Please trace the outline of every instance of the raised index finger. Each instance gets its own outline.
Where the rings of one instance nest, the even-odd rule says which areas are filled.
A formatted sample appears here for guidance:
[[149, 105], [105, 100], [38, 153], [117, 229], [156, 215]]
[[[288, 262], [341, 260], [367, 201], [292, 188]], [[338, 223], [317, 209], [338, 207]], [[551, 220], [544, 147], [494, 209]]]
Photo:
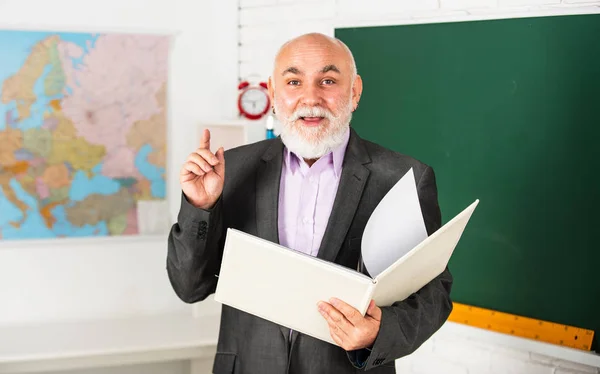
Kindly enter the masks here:
[[199, 148], [206, 149], [210, 150], [210, 132], [208, 129], [204, 129], [201, 137], [200, 142]]

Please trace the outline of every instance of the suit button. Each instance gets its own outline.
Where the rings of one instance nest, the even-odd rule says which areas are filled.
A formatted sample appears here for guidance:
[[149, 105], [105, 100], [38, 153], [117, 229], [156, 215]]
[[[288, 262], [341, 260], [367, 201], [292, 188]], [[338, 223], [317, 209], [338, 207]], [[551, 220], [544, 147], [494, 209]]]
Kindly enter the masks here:
[[204, 240], [206, 237], [207, 231], [207, 227], [208, 225], [206, 221], [201, 221], [198, 228], [198, 235], [201, 240]]

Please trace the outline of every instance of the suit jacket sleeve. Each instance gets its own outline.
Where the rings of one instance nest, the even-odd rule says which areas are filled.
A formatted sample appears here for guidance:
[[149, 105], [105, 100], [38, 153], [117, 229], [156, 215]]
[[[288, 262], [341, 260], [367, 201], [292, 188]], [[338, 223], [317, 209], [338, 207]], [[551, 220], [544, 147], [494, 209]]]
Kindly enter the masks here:
[[210, 211], [197, 208], [189, 203], [184, 194], [182, 193], [180, 209], [177, 222], [171, 228], [168, 239], [167, 270], [170, 282], [177, 296], [185, 302], [192, 303], [203, 300], [211, 294], [215, 292], [222, 255], [223, 222], [222, 217], [222, 199], [221, 197]]
[[[382, 307], [382, 316], [379, 333], [372, 347], [363, 350], [348, 352], [349, 359], [355, 367], [367, 370], [377, 366], [392, 362], [397, 359], [410, 354], [418, 348], [441, 327], [448, 317], [452, 309], [452, 303], [449, 296], [453, 279], [447, 267], [445, 271], [417, 292], [403, 301], [399, 301], [388, 307]], [[427, 230], [429, 235], [441, 227], [441, 214], [437, 197], [437, 189], [433, 170], [427, 166], [417, 185], [420, 202]]]

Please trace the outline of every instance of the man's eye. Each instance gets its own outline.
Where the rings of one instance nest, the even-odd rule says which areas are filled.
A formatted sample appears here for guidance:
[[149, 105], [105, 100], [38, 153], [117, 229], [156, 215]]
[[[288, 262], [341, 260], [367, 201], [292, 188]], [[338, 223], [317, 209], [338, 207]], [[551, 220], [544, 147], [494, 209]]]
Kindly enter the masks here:
[[330, 79], [327, 79], [323, 81], [323, 84], [328, 85], [334, 84], [335, 83], [334, 81]]
[[299, 81], [297, 80], [292, 80], [287, 83], [290, 85], [298, 85], [299, 83]]

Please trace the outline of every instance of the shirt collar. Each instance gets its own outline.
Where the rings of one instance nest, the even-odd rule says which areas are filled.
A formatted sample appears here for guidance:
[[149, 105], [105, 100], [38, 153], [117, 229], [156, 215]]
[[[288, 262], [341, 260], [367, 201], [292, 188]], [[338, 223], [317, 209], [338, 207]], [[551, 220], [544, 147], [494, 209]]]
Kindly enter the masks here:
[[[336, 177], [340, 177], [343, 165], [344, 158], [349, 140], [350, 134], [350, 129], [348, 128], [344, 134], [342, 143], [327, 154], [321, 157], [320, 161], [328, 164], [333, 163], [333, 169]], [[304, 170], [308, 171], [308, 166], [303, 159], [299, 157], [284, 146], [284, 162], [292, 173], [293, 175], [296, 171], [301, 170], [305, 174]]]

